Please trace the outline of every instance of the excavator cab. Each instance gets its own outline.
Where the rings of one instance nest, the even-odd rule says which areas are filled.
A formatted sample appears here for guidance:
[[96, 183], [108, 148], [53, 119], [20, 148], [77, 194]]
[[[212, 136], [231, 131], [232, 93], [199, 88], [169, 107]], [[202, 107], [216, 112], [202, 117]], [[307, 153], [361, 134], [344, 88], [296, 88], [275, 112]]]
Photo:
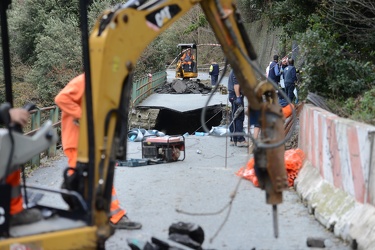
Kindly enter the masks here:
[[179, 53], [177, 57], [179, 59], [177, 63], [176, 69], [176, 73], [175, 78], [180, 78], [184, 79], [197, 78], [198, 74], [197, 67], [197, 47], [195, 43], [192, 43], [188, 44], [178, 44], [177, 46], [179, 49]]

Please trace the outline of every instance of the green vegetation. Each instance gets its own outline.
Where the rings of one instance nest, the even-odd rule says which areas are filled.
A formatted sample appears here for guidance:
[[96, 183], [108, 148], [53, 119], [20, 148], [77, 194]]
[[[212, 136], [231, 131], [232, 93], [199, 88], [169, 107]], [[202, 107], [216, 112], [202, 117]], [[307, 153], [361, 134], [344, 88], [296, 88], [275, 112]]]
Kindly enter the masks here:
[[305, 98], [308, 92], [313, 92], [326, 98], [331, 109], [339, 115], [375, 125], [375, 96], [374, 92], [375, 84], [375, 8], [370, 0], [359, 1], [355, 0], [341, 1], [326, 0], [319, 2], [312, 0], [285, 0], [283, 1], [269, 1], [269, 7], [266, 11], [268, 17], [275, 27], [283, 27], [282, 41], [286, 51], [291, 51], [292, 40], [296, 42], [300, 49], [296, 64], [302, 71], [302, 82], [299, 87], [301, 96]]
[[[82, 65], [82, 59], [81, 36], [79, 14], [79, 0], [68, 1], [48, 0], [13, 0], [11, 9], [8, 11], [13, 79], [14, 84], [26, 82], [29, 86], [22, 85], [25, 92], [29, 89], [37, 89], [38, 98], [30, 97], [21, 101], [25, 102], [33, 100], [40, 106], [46, 106], [53, 105], [54, 96], [75, 76], [81, 73]], [[172, 62], [178, 53], [176, 44], [181, 43], [188, 43], [197, 42], [200, 28], [209, 29], [208, 24], [199, 6], [196, 6], [180, 20], [175, 23], [171, 29], [161, 35], [150, 44], [141, 56], [137, 63], [134, 75], [135, 79], [144, 77], [149, 73], [164, 70], [167, 63]], [[108, 0], [93, 0], [88, 8], [89, 30], [93, 26], [100, 14], [105, 10], [116, 5], [118, 1]], [[4, 101], [4, 87], [0, 86], [0, 101]], [[3, 80], [3, 68], [0, 67], [0, 80]]]
[[[301, 70], [300, 101], [310, 91], [325, 97], [331, 109], [339, 115], [374, 124], [375, 111], [374, 107], [375, 99], [375, 10], [372, 0], [347, 0], [344, 5], [342, 1], [326, 0], [322, 1], [308, 0], [238, 0], [238, 7], [243, 19], [247, 23], [262, 19], [270, 20], [272, 28], [282, 29], [282, 33], [279, 37], [280, 43], [280, 55], [285, 55], [298, 45], [298, 55], [295, 59], [297, 68]], [[12, 8], [8, 11], [13, 80], [16, 84], [21, 83], [17, 90], [31, 94], [27, 96], [14, 94], [23, 98], [15, 103], [34, 101], [40, 106], [47, 106], [53, 104], [53, 98], [68, 81], [81, 72], [82, 64], [81, 41], [78, 0], [67, 1], [49, 0], [12, 0]], [[192, 43], [203, 44], [215, 42], [215, 37], [199, 6], [196, 6], [150, 44], [142, 55], [136, 66], [135, 79], [146, 76], [146, 74], [162, 70], [175, 59], [178, 54], [177, 43]], [[88, 10], [90, 30], [102, 11], [118, 3], [113, 0], [92, 0]], [[200, 47], [199, 63], [205, 64], [213, 60], [220, 62], [224, 61], [220, 47], [205, 47]], [[0, 101], [4, 101], [4, 87], [0, 85]], [[3, 80], [3, 70], [1, 66], [0, 80]]]
[[375, 115], [374, 117], [375, 109], [375, 86], [371, 90], [367, 91], [362, 94], [355, 97], [351, 97], [346, 100], [339, 101], [331, 99], [330, 98], [328, 103], [330, 107], [334, 110], [336, 114], [345, 117], [350, 117], [351, 119], [359, 121], [370, 124], [375, 124]]

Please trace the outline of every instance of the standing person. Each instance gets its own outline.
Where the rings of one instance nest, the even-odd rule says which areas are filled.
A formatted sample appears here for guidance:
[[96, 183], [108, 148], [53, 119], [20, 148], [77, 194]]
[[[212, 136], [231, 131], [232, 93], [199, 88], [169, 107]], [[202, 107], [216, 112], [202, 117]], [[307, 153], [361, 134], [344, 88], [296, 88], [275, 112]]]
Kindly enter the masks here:
[[274, 55], [273, 57], [273, 61], [272, 62], [269, 66], [268, 79], [274, 80], [273, 81], [277, 84], [278, 84], [280, 80], [280, 76], [282, 73], [280, 71], [278, 63], [278, 55]]
[[[24, 209], [23, 204], [23, 199], [20, 185], [21, 181], [20, 170], [18, 169], [5, 177], [5, 183], [11, 186], [10, 212], [10, 226], [22, 225], [36, 222], [42, 220], [42, 214], [39, 210], [35, 208], [29, 209]], [[26, 125], [30, 115], [28, 111], [22, 108], [10, 108], [9, 113], [11, 123], [15, 123], [24, 126]], [[0, 116], [0, 123], [4, 122]]]
[[[79, 132], [79, 120], [82, 114], [81, 103], [84, 94], [85, 82], [85, 77], [83, 73], [70, 81], [60, 92], [55, 98], [55, 102], [62, 111], [61, 124], [61, 131], [63, 148], [64, 152], [68, 159], [68, 166], [74, 168], [76, 167]], [[130, 221], [127, 216], [125, 210], [121, 209], [114, 187], [112, 189], [112, 200], [110, 208], [111, 214], [110, 222], [113, 227], [120, 229], [126, 229], [130, 230], [139, 229], [143, 226], [139, 223]]]
[[[243, 133], [243, 125], [245, 116], [244, 111], [244, 97], [241, 92], [239, 84], [234, 74], [233, 70], [230, 71], [228, 82], [228, 97], [232, 107], [231, 114], [231, 121], [229, 129], [231, 133]], [[232, 136], [231, 138], [230, 145], [233, 146], [235, 145], [239, 147], [248, 147], [248, 144], [244, 136]], [[242, 108], [242, 113], [241, 111], [236, 118], [234, 116], [239, 108]]]
[[219, 65], [214, 61], [213, 60], [210, 66], [209, 73], [209, 74], [211, 77], [211, 86], [214, 87], [215, 87], [218, 81], [219, 71]]
[[285, 92], [285, 88], [284, 73], [285, 68], [288, 66], [288, 57], [285, 57], [282, 59], [280, 72], [281, 72], [279, 85], [280, 85], [281, 90]]
[[295, 83], [297, 80], [296, 72], [296, 68], [294, 66], [294, 61], [291, 57], [288, 61], [288, 65], [285, 69], [284, 72], [285, 90], [286, 94], [290, 100], [292, 102], [293, 102], [294, 94], [293, 92], [295, 88]]

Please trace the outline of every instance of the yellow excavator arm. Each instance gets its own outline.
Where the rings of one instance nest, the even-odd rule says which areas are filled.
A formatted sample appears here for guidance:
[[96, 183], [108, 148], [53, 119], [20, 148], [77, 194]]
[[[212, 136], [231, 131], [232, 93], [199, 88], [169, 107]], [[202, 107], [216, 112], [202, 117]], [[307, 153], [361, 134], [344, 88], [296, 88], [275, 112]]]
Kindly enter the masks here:
[[[103, 183], [102, 188], [108, 191], [112, 182], [112, 178], [106, 179], [108, 171], [113, 172], [115, 157], [124, 152], [121, 147], [120, 128], [126, 125], [132, 79], [132, 74], [138, 59], [146, 48], [157, 36], [188, 11], [196, 4], [200, 4], [219, 42], [228, 61], [231, 66], [252, 109], [262, 110], [261, 122], [264, 147], [259, 147], [255, 152], [256, 165], [261, 187], [266, 190], [267, 203], [274, 205], [282, 203], [282, 191], [286, 186], [286, 172], [284, 166], [284, 145], [280, 142], [284, 139], [283, 117], [274, 86], [266, 81], [258, 82], [252, 63], [256, 56], [248, 38], [233, 0], [224, 0], [158, 1], [132, 0], [123, 5], [119, 5], [101, 15], [91, 33], [89, 38], [93, 117], [95, 129], [95, 174], [94, 183]], [[88, 155], [87, 120], [83, 114], [80, 134], [78, 160], [83, 163], [88, 163]], [[96, 223], [104, 225], [107, 219], [106, 215], [103, 210], [103, 218], [96, 216]], [[93, 190], [93, 196], [104, 192], [100, 190]], [[107, 207], [111, 200], [106, 200]], [[107, 195], [106, 199], [111, 198]]]
[[[113, 234], [108, 222], [115, 161], [126, 157], [126, 139], [128, 115], [132, 84], [132, 76], [137, 62], [146, 47], [162, 32], [191, 9], [194, 5], [199, 4], [204, 12], [228, 61], [231, 66], [252, 109], [261, 110], [261, 122], [262, 138], [254, 152], [256, 173], [259, 179], [260, 187], [266, 191], [266, 202], [275, 206], [282, 202], [282, 191], [286, 186], [286, 173], [284, 165], [284, 132], [283, 128], [284, 120], [274, 85], [269, 82], [257, 80], [254, 64], [256, 57], [233, 0], [161, 0], [157, 1], [131, 0], [124, 4], [117, 5], [101, 14], [89, 36], [89, 72], [90, 77], [86, 77], [86, 95], [83, 100], [83, 111], [80, 127], [77, 168], [82, 166], [87, 173], [84, 183], [83, 199], [88, 203], [86, 215], [90, 217], [88, 225], [77, 229], [51, 233], [46, 233], [23, 238], [9, 239], [0, 243], [0, 248], [16, 243], [36, 242], [45, 249], [59, 243], [67, 249], [86, 249], [103, 247], [106, 240]], [[90, 130], [95, 133], [90, 137]]]

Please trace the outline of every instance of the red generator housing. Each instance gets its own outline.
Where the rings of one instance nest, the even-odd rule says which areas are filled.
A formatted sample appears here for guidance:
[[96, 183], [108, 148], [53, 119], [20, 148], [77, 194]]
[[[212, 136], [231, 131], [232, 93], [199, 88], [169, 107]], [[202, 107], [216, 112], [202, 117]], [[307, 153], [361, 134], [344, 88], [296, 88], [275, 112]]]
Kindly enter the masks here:
[[157, 160], [161, 160], [165, 162], [174, 162], [180, 160], [185, 160], [185, 138], [180, 135], [174, 135], [172, 136], [165, 136], [161, 137], [153, 136], [145, 136], [142, 141], [142, 158]]

